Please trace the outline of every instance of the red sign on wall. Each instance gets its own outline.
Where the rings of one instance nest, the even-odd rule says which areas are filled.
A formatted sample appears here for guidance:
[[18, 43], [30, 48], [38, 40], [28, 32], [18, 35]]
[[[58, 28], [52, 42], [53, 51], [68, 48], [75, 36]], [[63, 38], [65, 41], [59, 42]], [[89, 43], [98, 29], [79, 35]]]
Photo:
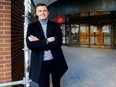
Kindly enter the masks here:
[[62, 16], [58, 16], [57, 19], [57, 20], [58, 23], [62, 23], [63, 21], [63, 17]]

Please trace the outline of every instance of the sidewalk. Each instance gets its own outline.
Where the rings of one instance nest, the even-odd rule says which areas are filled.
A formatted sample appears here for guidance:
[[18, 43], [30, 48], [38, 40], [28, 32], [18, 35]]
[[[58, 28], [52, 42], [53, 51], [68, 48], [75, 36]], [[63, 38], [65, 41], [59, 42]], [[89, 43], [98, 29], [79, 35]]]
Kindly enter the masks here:
[[116, 50], [107, 49], [91, 48], [75, 48], [71, 47], [63, 46], [63, 51], [66, 58], [66, 60], [68, 64], [69, 68], [67, 72], [65, 74], [62, 79], [62, 86], [60, 87], [116, 87]]

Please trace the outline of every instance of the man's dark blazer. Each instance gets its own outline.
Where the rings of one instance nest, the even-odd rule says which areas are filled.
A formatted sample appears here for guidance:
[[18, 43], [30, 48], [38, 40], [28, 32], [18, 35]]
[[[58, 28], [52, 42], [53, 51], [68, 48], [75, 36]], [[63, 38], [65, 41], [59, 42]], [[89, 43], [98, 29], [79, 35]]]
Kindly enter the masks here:
[[[43, 59], [44, 57], [44, 50], [51, 50], [51, 52], [53, 56], [55, 70], [54, 71], [56, 72], [54, 72], [57, 76], [62, 77], [65, 72], [67, 71], [68, 67], [65, 60], [61, 47], [62, 45], [62, 35], [60, 27], [58, 23], [52, 22], [48, 20], [47, 25], [47, 37], [55, 37], [55, 41], [50, 43], [47, 43], [47, 39], [45, 37], [43, 32], [42, 27], [39, 21], [29, 24], [27, 32], [27, 37], [26, 39], [28, 48], [31, 50], [32, 50], [31, 55], [31, 62], [30, 73], [30, 77], [33, 81], [38, 83], [40, 73]], [[29, 35], [33, 35], [37, 37], [38, 38], [40, 39], [37, 41], [30, 42], [28, 39], [28, 37]]]

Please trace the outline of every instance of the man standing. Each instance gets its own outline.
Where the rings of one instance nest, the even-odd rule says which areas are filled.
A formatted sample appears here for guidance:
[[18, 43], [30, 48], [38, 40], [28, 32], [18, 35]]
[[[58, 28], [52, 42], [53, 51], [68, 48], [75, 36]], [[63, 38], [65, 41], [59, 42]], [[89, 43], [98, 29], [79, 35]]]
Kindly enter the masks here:
[[27, 40], [27, 45], [30, 50], [32, 50], [31, 55], [31, 61], [30, 78], [35, 82], [41, 87], [49, 87], [50, 85], [50, 75], [51, 73], [53, 87], [60, 87], [60, 80], [64, 73], [67, 71], [68, 67], [65, 60], [61, 47], [62, 45], [62, 35], [60, 27], [58, 23], [52, 22], [49, 20], [48, 19], [49, 12], [47, 7], [46, 4], [40, 3], [36, 5], [36, 14], [38, 17], [38, 21], [33, 23], [29, 24], [28, 28], [26, 42]]

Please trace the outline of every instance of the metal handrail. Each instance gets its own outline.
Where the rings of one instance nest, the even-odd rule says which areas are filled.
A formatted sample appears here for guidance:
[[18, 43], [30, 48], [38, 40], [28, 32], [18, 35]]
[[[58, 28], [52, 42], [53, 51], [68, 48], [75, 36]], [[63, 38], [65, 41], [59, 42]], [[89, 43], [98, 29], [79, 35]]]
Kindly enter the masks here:
[[5, 83], [0, 84], [0, 87], [4, 87], [8, 86], [19, 85], [23, 84], [23, 80], [19, 81], [18, 81]]
[[28, 81], [27, 82], [25, 78], [22, 79], [24, 80], [22, 80], [11, 82], [4, 83], [0, 84], [0, 87], [3, 87], [16, 85], [25, 85], [27, 87], [26, 84], [29, 84], [32, 80], [31, 79]]

